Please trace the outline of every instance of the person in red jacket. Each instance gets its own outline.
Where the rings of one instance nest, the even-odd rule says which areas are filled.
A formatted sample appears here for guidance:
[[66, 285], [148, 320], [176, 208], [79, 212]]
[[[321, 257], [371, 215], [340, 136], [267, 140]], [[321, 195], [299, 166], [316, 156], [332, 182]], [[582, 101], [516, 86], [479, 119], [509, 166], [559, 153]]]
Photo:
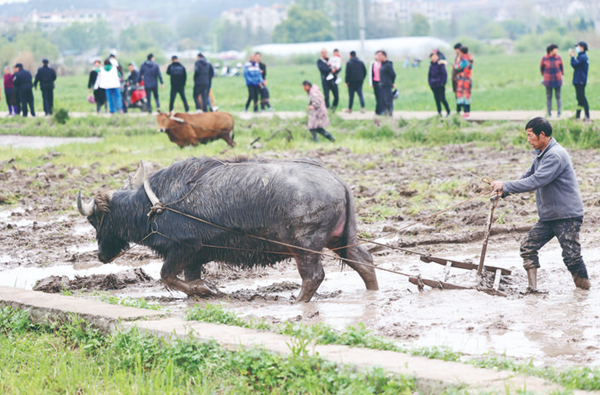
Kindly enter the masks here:
[[550, 118], [552, 107], [552, 93], [554, 89], [557, 105], [557, 116], [560, 117], [562, 108], [561, 93], [561, 88], [563, 80], [564, 68], [562, 59], [558, 54], [558, 46], [554, 44], [550, 44], [547, 48], [547, 54], [542, 58], [540, 66], [540, 71], [543, 77], [542, 84], [546, 87], [547, 99], [547, 114]]

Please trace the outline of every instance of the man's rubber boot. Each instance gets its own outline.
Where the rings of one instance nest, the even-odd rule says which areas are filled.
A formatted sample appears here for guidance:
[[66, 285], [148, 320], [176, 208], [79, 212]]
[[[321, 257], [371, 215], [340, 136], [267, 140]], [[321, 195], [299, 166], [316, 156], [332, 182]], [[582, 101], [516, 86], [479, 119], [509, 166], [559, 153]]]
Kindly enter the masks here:
[[538, 292], [537, 287], [537, 268], [532, 268], [527, 270], [528, 281], [528, 285], [527, 292], [530, 293], [536, 293]]
[[589, 279], [580, 277], [578, 274], [573, 274], [573, 280], [577, 288], [582, 288], [580, 289], [588, 290], [591, 286]]

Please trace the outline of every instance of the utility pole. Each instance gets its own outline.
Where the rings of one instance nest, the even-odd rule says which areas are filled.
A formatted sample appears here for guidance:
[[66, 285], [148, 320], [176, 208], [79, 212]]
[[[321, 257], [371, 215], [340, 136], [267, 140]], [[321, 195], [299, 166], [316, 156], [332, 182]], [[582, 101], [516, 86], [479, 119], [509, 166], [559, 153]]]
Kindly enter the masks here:
[[365, 54], [365, 23], [364, 4], [364, 0], [358, 0], [358, 19], [359, 27], [360, 49], [360, 55], [364, 60]]

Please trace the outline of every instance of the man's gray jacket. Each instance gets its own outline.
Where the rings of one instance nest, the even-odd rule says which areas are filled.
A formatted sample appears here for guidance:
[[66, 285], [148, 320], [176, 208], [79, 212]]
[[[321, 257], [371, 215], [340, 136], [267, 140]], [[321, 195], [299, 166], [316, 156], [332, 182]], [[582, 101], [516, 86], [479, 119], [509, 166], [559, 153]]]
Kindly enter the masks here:
[[517, 180], [513, 181], [507, 181], [503, 183], [503, 194], [526, 192], [535, 190], [538, 213], [541, 221], [547, 221], [572, 218], [583, 217], [584, 211], [577, 180], [571, 160], [566, 150], [552, 138], [544, 151], [537, 150], [533, 152], [536, 156], [530, 169]]

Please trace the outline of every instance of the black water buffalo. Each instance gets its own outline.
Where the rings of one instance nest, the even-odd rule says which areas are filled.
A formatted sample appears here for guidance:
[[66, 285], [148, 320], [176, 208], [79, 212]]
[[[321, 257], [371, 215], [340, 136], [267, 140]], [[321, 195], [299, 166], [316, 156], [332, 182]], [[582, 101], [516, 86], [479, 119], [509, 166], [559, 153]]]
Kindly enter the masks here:
[[[98, 257], [103, 262], [108, 262], [122, 252], [133, 242], [148, 246], [165, 259], [160, 275], [166, 287], [182, 291], [189, 295], [203, 296], [216, 293], [210, 285], [201, 280], [202, 265], [212, 261], [248, 268], [258, 265], [269, 265], [294, 257], [303, 283], [297, 301], [309, 301], [325, 277], [320, 255], [302, 249], [316, 251], [357, 244], [357, 236], [354, 201], [349, 186], [315, 159], [280, 161], [240, 158], [229, 161], [206, 158], [190, 158], [153, 173], [146, 181], [142, 163], [135, 176], [129, 178], [124, 187], [115, 191], [100, 189], [89, 203], [82, 202], [80, 190], [77, 202], [79, 211], [95, 227], [98, 244]], [[372, 265], [372, 257], [360, 245], [336, 250], [339, 256]], [[368, 290], [378, 290], [378, 284], [373, 267], [347, 262], [362, 278]], [[173, 209], [220, 226], [216, 227], [168, 210], [149, 216], [153, 202], [159, 201]], [[183, 271], [185, 282], [177, 277]], [[157, 232], [144, 239], [153, 231]], [[249, 235], [266, 239], [260, 240]]]

